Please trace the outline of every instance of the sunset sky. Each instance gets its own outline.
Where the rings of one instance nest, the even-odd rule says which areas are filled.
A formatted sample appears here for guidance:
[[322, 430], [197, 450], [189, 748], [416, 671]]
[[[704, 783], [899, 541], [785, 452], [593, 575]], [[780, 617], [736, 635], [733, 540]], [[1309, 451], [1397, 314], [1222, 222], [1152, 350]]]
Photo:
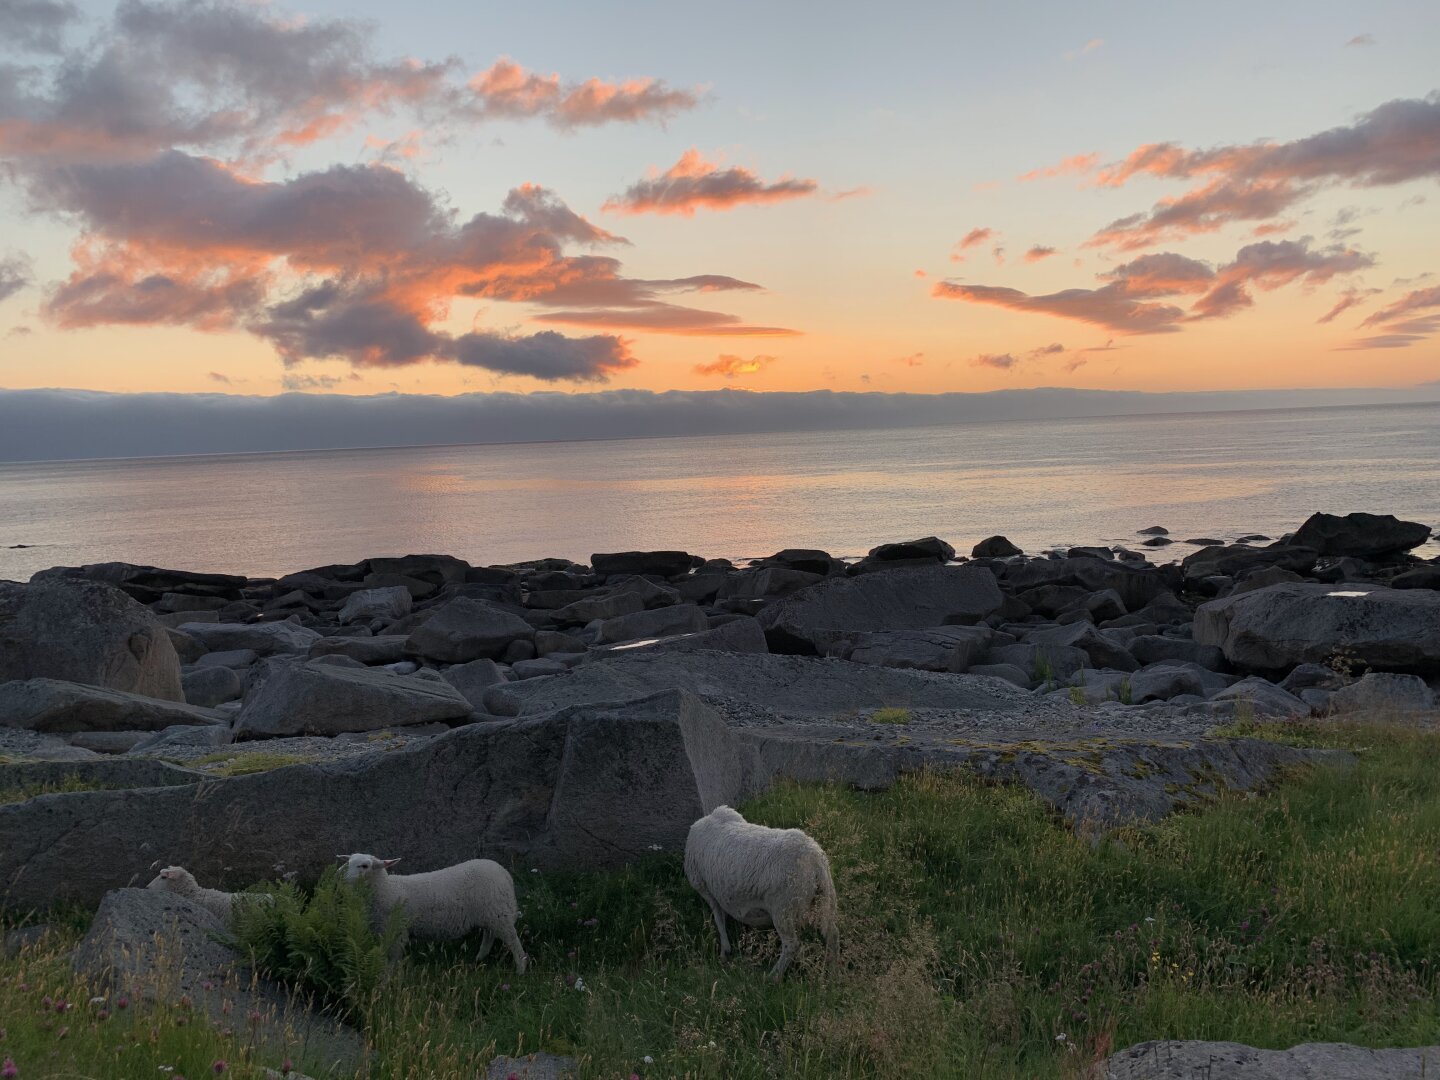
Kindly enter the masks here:
[[1296, 387], [1403, 387], [1440, 379], [1440, 7], [1432, 2], [890, 4], [464, 4], [429, 2], [188, 3], [0, 1], [0, 387], [261, 394], [720, 388], [932, 392], [1051, 386], [1168, 391]]

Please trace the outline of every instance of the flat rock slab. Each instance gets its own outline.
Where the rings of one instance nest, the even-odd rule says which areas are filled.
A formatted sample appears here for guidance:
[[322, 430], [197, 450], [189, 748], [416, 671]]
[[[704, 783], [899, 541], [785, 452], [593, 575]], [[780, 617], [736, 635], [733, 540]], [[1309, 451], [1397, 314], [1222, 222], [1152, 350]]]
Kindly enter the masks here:
[[159, 699], [102, 687], [42, 678], [0, 683], [0, 726], [50, 733], [94, 732], [145, 732], [161, 730], [176, 725], [215, 725], [224, 723], [224, 718], [214, 711], [171, 700]]
[[467, 718], [474, 708], [467, 699], [445, 680], [396, 675], [387, 671], [271, 660], [246, 697], [235, 723], [235, 737], [240, 740], [302, 735], [332, 735]]
[[1004, 599], [993, 574], [979, 567], [937, 565], [879, 571], [855, 577], [834, 577], [802, 589], [767, 606], [758, 617], [773, 651], [806, 654], [823, 653], [834, 632], [923, 629], [948, 624], [976, 623], [1001, 607]]
[[322, 1076], [353, 1075], [365, 1058], [364, 1042], [359, 1033], [292, 1000], [280, 987], [252, 977], [237, 952], [221, 942], [228, 929], [214, 914], [187, 899], [157, 890], [126, 888], [105, 894], [90, 929], [75, 952], [73, 964], [76, 973], [89, 977], [99, 989], [150, 999], [174, 1002], [185, 996], [216, 1025], [232, 1026], [258, 1013], [254, 1036], [277, 1061], [287, 1057], [316, 1063]]
[[265, 623], [183, 623], [177, 629], [201, 642], [207, 651], [221, 651], [252, 650], [261, 657], [279, 654], [304, 654], [323, 637], [318, 631], [294, 623], [281, 621]]
[[578, 1061], [574, 1058], [544, 1053], [537, 1053], [521, 1057], [496, 1056], [488, 1065], [483, 1080], [573, 1080], [580, 1075]]
[[0, 764], [0, 791], [54, 784], [75, 780], [102, 788], [126, 788], [171, 786], [195, 783], [202, 778], [201, 774], [154, 759], [101, 757], [75, 761], [24, 761]]
[[1195, 613], [1194, 638], [1199, 644], [1218, 646], [1232, 664], [1258, 670], [1287, 669], [1303, 663], [1324, 663], [1340, 651], [1353, 663], [1378, 669], [1428, 673], [1440, 671], [1440, 593], [1429, 590], [1400, 590], [1365, 584], [1283, 583], [1202, 604]]
[[740, 702], [784, 716], [860, 716], [885, 707], [919, 707], [1050, 718], [1057, 722], [1074, 714], [1073, 706], [1042, 701], [1004, 680], [983, 676], [884, 668], [821, 657], [699, 652], [617, 656], [586, 664], [564, 674], [492, 686], [485, 693], [486, 709], [498, 715], [534, 715], [581, 702], [617, 701], [669, 688], [681, 688], [707, 699]]
[[470, 725], [412, 746], [319, 765], [299, 764], [260, 773], [172, 787], [54, 794], [0, 807], [0, 904], [18, 908], [45, 907], [68, 900], [94, 905], [107, 890], [150, 879], [155, 863], [184, 865], [200, 879], [231, 890], [274, 877], [276, 863], [314, 878], [343, 850], [389, 851], [403, 856], [415, 872], [434, 869], [481, 856], [545, 867], [579, 868], [617, 865], [649, 853], [652, 845], [679, 851], [692, 822], [721, 802], [733, 804], [747, 794], [748, 763], [742, 746], [717, 713], [691, 694], [669, 691], [621, 704], [579, 706], [550, 716]]
[[1287, 1050], [1262, 1050], [1236, 1043], [1195, 1041], [1157, 1041], [1138, 1044], [1112, 1056], [1101, 1065], [1103, 1080], [1308, 1080], [1428, 1080], [1440, 1074], [1440, 1046], [1391, 1049], [1374, 1049], [1339, 1043], [1306, 1043]]

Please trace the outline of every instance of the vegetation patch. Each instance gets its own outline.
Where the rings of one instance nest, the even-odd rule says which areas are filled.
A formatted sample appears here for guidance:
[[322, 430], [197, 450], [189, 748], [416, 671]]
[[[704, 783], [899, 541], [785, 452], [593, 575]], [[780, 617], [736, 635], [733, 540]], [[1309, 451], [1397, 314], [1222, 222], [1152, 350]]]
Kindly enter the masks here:
[[0, 787], [0, 805], [18, 803], [41, 795], [84, 791], [113, 789], [116, 785], [111, 785], [84, 778], [75, 774], [69, 774], [57, 781], [40, 782], [8, 787]]
[[904, 725], [913, 722], [913, 713], [908, 708], [896, 707], [887, 707], [876, 710], [868, 716], [869, 722], [879, 724]]
[[[1059, 827], [1047, 807], [1027, 790], [955, 774], [916, 774], [877, 794], [830, 786], [781, 785], [744, 808], [751, 821], [809, 830], [830, 854], [840, 902], [841, 969], [827, 975], [819, 940], [809, 940], [784, 984], [764, 979], [779, 947], [773, 932], [741, 930], [734, 959], [722, 965], [707, 909], [686, 883], [678, 853], [667, 852], [607, 873], [537, 873], [515, 866], [531, 970], [519, 977], [499, 949], [477, 964], [477, 936], [453, 943], [415, 943], [393, 969], [379, 963], [389, 940], [364, 922], [365, 903], [327, 876], [311, 895], [282, 885], [273, 910], [251, 909], [237, 928], [260, 964], [355, 1016], [374, 1049], [365, 1080], [420, 1076], [471, 1080], [493, 1055], [545, 1050], [579, 1057], [583, 1075], [710, 1078], [947, 1076], [1076, 1079], [1112, 1050], [1148, 1039], [1227, 1039], [1269, 1048], [1319, 1040], [1390, 1046], [1429, 1044], [1440, 1024], [1440, 907], [1440, 735], [1419, 728], [1309, 723], [1279, 732], [1289, 741], [1361, 751], [1353, 768], [1311, 767], [1288, 777], [1265, 797], [1222, 793], [1201, 808], [1092, 843]], [[20, 1075], [152, 1075], [164, 1063], [191, 1077], [210, 1067], [204, 1055], [239, 1052], [187, 1028], [189, 1058], [167, 1048], [176, 1033], [156, 1019], [117, 1038], [91, 1012], [58, 1018], [38, 992], [82, 1002], [57, 947], [44, 979], [0, 980], [0, 1010]]]
[[191, 767], [216, 766], [207, 770], [213, 775], [229, 777], [259, 773], [291, 765], [307, 763], [310, 759], [294, 754], [259, 751], [255, 752], [221, 751], [195, 759], [188, 763]]

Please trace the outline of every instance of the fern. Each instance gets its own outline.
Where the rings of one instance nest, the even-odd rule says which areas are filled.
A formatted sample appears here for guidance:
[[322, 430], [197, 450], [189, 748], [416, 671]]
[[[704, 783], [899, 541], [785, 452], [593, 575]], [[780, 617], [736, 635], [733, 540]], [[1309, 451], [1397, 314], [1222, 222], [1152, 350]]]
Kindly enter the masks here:
[[290, 882], [275, 887], [273, 903], [238, 905], [234, 921], [234, 934], [238, 947], [247, 952], [256, 970], [289, 986], [293, 990], [309, 993], [325, 1005], [363, 1020], [390, 972], [392, 959], [399, 957], [407, 929], [402, 910], [394, 909], [381, 927], [372, 923], [369, 889], [343, 884], [336, 869], [327, 869], [309, 895]]

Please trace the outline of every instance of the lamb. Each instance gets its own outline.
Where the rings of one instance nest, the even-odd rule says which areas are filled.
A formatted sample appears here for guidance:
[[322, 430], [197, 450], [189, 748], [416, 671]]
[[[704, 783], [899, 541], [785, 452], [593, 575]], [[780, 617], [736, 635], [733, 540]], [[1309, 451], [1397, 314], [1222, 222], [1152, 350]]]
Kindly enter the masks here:
[[200, 886], [193, 875], [185, 868], [178, 866], [170, 866], [160, 870], [158, 874], [148, 885], [147, 889], [168, 891], [176, 895], [190, 899], [213, 913], [223, 921], [228, 923], [237, 900], [244, 898], [245, 894], [230, 893]]
[[778, 930], [782, 947], [780, 956], [769, 975], [779, 982], [799, 947], [801, 929], [812, 925], [823, 934], [830, 963], [838, 959], [835, 892], [826, 854], [812, 838], [799, 829], [774, 829], [750, 823], [737, 811], [723, 804], [691, 825], [686, 843], [684, 865], [688, 880], [710, 906], [719, 935], [722, 959], [732, 952], [726, 926], [727, 915], [746, 925]]
[[431, 872], [408, 875], [393, 875], [388, 872], [400, 859], [381, 859], [366, 853], [336, 856], [344, 864], [343, 877], [346, 882], [366, 881], [371, 888], [376, 919], [384, 919], [395, 906], [402, 905], [412, 934], [442, 940], [456, 940], [475, 928], [484, 929], [477, 959], [484, 959], [497, 936], [503, 941], [514, 960], [517, 975], [525, 972], [527, 960], [514, 926], [519, 914], [513, 880], [508, 871], [492, 860], [476, 859]]

